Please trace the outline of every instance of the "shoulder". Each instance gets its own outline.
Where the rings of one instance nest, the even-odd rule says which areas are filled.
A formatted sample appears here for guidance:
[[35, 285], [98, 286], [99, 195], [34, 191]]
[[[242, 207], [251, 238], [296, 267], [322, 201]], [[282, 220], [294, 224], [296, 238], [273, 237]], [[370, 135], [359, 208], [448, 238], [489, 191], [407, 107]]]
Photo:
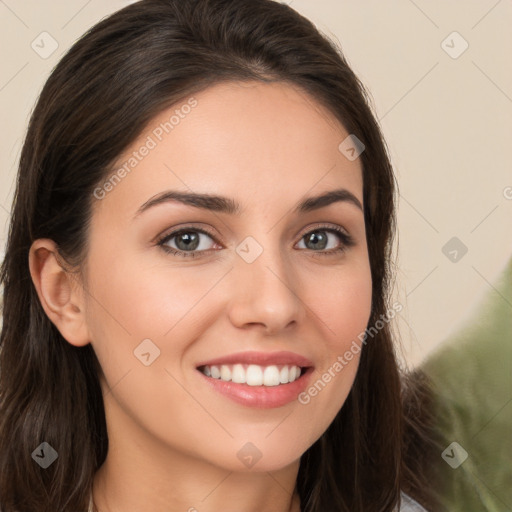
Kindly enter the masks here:
[[399, 512], [429, 512], [417, 502], [413, 499], [404, 493], [401, 493], [401, 504]]

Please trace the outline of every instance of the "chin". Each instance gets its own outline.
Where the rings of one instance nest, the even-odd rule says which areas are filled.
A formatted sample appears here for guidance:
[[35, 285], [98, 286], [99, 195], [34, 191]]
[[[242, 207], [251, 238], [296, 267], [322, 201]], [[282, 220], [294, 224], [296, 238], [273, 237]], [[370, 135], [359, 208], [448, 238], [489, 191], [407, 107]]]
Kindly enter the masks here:
[[296, 442], [287, 446], [276, 437], [277, 443], [269, 443], [268, 439], [263, 439], [252, 438], [252, 441], [246, 440], [239, 442], [234, 442], [235, 446], [225, 451], [234, 455], [227, 457], [223, 456], [221, 462], [218, 458], [211, 461], [227, 470], [240, 473], [257, 473], [279, 471], [298, 463], [302, 454], [306, 451], [307, 447], [303, 450], [298, 449]]

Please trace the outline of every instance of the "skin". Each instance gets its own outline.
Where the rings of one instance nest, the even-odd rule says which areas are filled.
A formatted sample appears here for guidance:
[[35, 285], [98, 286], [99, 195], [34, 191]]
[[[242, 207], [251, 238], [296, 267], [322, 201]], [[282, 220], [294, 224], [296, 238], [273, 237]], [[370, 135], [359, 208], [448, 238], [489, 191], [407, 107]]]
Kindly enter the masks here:
[[[306, 93], [286, 83], [221, 83], [194, 95], [197, 105], [102, 199], [94, 202], [86, 263], [81, 282], [59, 266], [54, 242], [45, 238], [35, 241], [29, 253], [31, 274], [45, 312], [70, 344], [81, 347], [91, 342], [103, 369], [102, 384], [110, 445], [106, 461], [95, 475], [93, 490], [95, 506], [103, 512], [155, 511], [296, 512], [300, 510], [295, 488], [300, 456], [323, 434], [343, 404], [354, 381], [359, 359], [358, 353], [306, 406], [295, 400], [280, 408], [260, 409], [240, 405], [209, 388], [196, 368], [198, 362], [241, 351], [295, 351], [314, 362], [313, 384], [367, 327], [371, 305], [371, 279], [363, 212], [350, 202], [337, 202], [307, 213], [297, 214], [292, 211], [299, 200], [343, 187], [363, 202], [361, 160], [348, 160], [337, 147], [349, 134], [333, 116]], [[138, 208], [152, 197], [168, 189], [216, 194], [236, 199], [243, 207], [239, 216], [203, 210], [171, 201], [156, 206], [133, 218]], [[211, 228], [217, 240], [203, 234], [196, 259], [169, 254], [155, 243], [158, 236], [189, 225]], [[323, 255], [303, 238], [321, 223], [342, 227], [356, 242], [341, 252]], [[162, 121], [168, 120], [179, 105], [159, 113], [117, 163], [121, 166]], [[147, 367], [134, 356], [134, 349], [148, 337], [160, 349], [160, 355]], [[261, 245], [263, 253], [249, 265], [234, 249], [249, 235]], [[249, 441], [258, 448], [261, 458], [251, 469], [242, 464], [236, 453]], [[335, 233], [328, 233], [328, 251], [344, 245]], [[182, 248], [176, 237], [166, 245]]]

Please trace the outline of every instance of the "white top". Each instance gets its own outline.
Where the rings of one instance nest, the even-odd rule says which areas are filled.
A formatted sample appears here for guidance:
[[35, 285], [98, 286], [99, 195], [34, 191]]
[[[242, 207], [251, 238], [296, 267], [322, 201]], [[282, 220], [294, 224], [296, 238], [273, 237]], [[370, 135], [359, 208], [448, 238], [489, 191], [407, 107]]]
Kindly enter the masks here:
[[413, 499], [404, 493], [402, 491], [401, 496], [401, 503], [400, 512], [427, 512], [425, 508], [423, 507]]
[[[402, 492], [401, 495], [401, 503], [400, 512], [427, 512], [425, 508], [423, 507], [409, 496]], [[90, 496], [89, 507], [88, 512], [93, 512], [93, 503], [92, 492]]]

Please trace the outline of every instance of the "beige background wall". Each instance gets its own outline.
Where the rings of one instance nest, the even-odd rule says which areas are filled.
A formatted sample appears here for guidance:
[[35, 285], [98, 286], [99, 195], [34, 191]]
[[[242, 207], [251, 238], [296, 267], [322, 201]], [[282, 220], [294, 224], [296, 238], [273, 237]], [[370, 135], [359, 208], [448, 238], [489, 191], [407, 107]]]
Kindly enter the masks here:
[[[512, 93], [512, 69], [510, 63], [512, 44], [512, 2], [504, 0], [447, 2], [419, 0], [396, 0], [390, 1], [292, 0], [289, 4], [316, 23], [320, 29], [339, 41], [350, 64], [369, 89], [389, 147], [400, 187], [398, 269], [395, 297], [405, 305], [397, 323], [407, 358], [412, 364], [419, 362], [459, 325], [470, 317], [482, 295], [493, 290], [492, 285], [512, 253]], [[1, 46], [0, 105], [2, 120], [0, 131], [0, 250], [4, 248], [18, 157], [28, 118], [39, 91], [52, 68], [70, 45], [88, 28], [107, 14], [131, 2], [121, 0], [0, 0], [0, 42]], [[455, 245], [443, 248], [453, 236], [468, 248], [466, 255]], [[53, 44], [59, 45], [50, 56]]]

